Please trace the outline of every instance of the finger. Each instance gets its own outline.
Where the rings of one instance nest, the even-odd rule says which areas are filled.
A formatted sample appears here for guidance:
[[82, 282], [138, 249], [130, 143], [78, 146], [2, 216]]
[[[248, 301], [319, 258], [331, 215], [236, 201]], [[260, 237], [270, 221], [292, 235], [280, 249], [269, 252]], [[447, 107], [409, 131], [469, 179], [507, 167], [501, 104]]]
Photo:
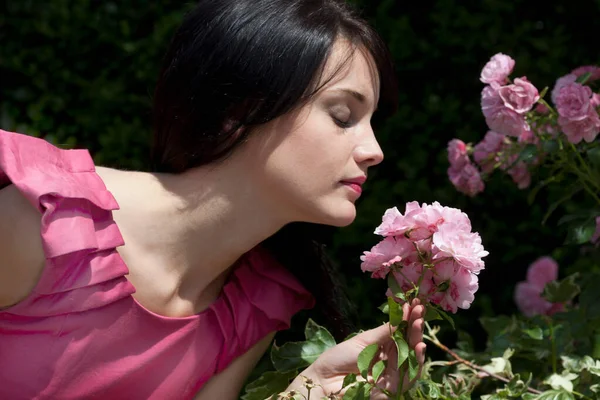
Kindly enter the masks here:
[[361, 344], [365, 346], [375, 343], [382, 345], [383, 344], [390, 340], [390, 335], [391, 327], [389, 323], [386, 323], [378, 327], [367, 331], [366, 331], [355, 336], [348, 341], [351, 342], [353, 341]]
[[425, 357], [426, 349], [427, 345], [425, 343], [421, 342], [416, 345], [415, 348], [416, 357], [419, 364], [421, 366], [423, 365], [425, 361]]
[[403, 321], [409, 321], [411, 310], [411, 308], [408, 302], [405, 302], [402, 306], [402, 312], [403, 310], [402, 317]]
[[410, 348], [415, 348], [418, 343], [422, 342], [423, 338], [423, 328], [424, 322], [422, 318], [418, 318], [420, 319], [415, 320], [409, 328], [407, 336], [408, 342]]

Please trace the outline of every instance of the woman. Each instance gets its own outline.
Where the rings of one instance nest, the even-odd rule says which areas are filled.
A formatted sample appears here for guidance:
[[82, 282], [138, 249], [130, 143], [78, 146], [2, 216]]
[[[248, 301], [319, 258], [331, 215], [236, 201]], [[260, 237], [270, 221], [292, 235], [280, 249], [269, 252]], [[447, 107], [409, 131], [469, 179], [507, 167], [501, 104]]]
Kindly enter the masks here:
[[[86, 150], [61, 150], [40, 139], [0, 131], [0, 304], [0, 399], [190, 399], [236, 399], [247, 376], [267, 348], [277, 330], [286, 329], [293, 314], [318, 302], [340, 336], [344, 327], [328, 262], [302, 223], [345, 227], [355, 219], [355, 205], [369, 169], [384, 159], [369, 122], [381, 96], [385, 101], [395, 96], [389, 56], [379, 37], [342, 2], [334, 0], [201, 0], [174, 35], [154, 96], [154, 173], [115, 170], [95, 166]], [[339, 391], [344, 375], [355, 371], [358, 352], [370, 343], [381, 343], [382, 357], [392, 360], [380, 384], [395, 391], [398, 375], [393, 369], [393, 346], [385, 324], [332, 348], [302, 373], [320, 385], [316, 398]], [[426, 346], [422, 343], [423, 307], [417, 303], [405, 307], [410, 342], [422, 365]], [[300, 377], [288, 389], [303, 391]]]

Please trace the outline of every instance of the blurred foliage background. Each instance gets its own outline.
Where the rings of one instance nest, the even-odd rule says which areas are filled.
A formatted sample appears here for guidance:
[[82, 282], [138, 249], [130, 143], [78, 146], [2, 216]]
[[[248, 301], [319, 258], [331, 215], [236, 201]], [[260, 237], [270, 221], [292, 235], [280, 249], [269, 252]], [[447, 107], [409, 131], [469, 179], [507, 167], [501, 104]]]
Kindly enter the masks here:
[[[577, 258], [577, 251], [562, 245], [564, 235], [553, 217], [543, 227], [540, 222], [555, 194], [544, 190], [530, 203], [526, 191], [518, 190], [507, 176], [494, 176], [483, 195], [470, 199], [456, 192], [447, 179], [446, 143], [455, 136], [467, 142], [479, 142], [487, 130], [478, 102], [483, 85], [478, 79], [482, 67], [497, 51], [510, 55], [517, 61], [514, 76], [526, 75], [540, 90], [577, 66], [600, 62], [597, 33], [600, 0], [557, 1], [523, 0], [432, 1], [354, 0], [385, 39], [394, 55], [400, 84], [398, 113], [386, 120], [375, 119], [376, 132], [387, 159], [372, 172], [359, 205], [358, 218], [352, 226], [335, 231], [330, 247], [331, 254], [342, 268], [350, 296], [356, 309], [355, 321], [359, 327], [371, 327], [384, 317], [372, 311], [384, 301], [384, 282], [373, 281], [360, 271], [360, 254], [379, 240], [372, 232], [386, 209], [396, 205], [402, 210], [406, 201], [433, 202], [460, 208], [469, 214], [475, 231], [479, 231], [490, 254], [486, 259], [486, 269], [480, 274], [480, 289], [472, 308], [457, 315], [458, 328], [474, 336], [476, 344], [484, 344], [485, 336], [478, 317], [514, 312], [513, 285], [524, 278], [527, 265], [540, 256], [552, 253], [560, 261], [562, 277]], [[162, 58], [169, 40], [191, 2], [132, 0], [1, 0], [0, 5], [0, 128], [39, 136], [62, 146], [89, 149], [98, 164], [124, 169], [147, 169], [150, 133], [150, 101]], [[298, 317], [293, 331], [300, 332], [304, 323]], [[446, 339], [451, 343], [456, 334], [449, 332]]]

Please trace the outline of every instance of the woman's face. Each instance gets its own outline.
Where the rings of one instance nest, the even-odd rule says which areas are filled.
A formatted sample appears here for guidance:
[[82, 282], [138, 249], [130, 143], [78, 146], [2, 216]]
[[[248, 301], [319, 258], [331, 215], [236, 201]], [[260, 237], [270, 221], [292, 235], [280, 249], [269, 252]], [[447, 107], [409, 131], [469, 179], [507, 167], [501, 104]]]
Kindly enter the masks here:
[[[370, 124], [371, 117], [376, 108], [379, 95], [379, 83], [371, 60], [366, 57], [363, 51], [357, 50], [342, 71], [330, 82], [305, 106], [263, 125], [247, 144], [252, 150], [252, 181], [271, 203], [273, 209], [289, 221], [300, 221], [339, 226], [349, 225], [354, 219], [356, 214], [355, 203], [361, 194], [361, 186], [367, 175], [368, 168], [383, 161], [383, 154]], [[325, 66], [324, 77], [329, 77], [346, 57], [349, 47], [344, 41], [338, 40]]]

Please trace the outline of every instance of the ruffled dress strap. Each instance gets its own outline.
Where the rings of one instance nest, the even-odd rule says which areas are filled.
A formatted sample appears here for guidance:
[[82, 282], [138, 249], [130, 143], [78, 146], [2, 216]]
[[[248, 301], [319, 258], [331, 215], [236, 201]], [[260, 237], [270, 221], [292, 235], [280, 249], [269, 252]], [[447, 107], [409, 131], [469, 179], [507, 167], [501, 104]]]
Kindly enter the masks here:
[[248, 350], [261, 339], [271, 332], [288, 329], [293, 315], [302, 310], [312, 308], [315, 303], [314, 298], [284, 266], [277, 262], [269, 252], [259, 246], [251, 251], [242, 259], [239, 267], [235, 269], [224, 288], [221, 301], [215, 303], [214, 310], [224, 336], [224, 347], [220, 353], [217, 365], [217, 372], [221, 371], [233, 360]]
[[136, 291], [125, 277], [128, 271], [115, 249], [123, 244], [123, 239], [112, 217], [112, 210], [118, 209], [118, 204], [95, 171], [95, 166], [88, 150], [62, 150], [41, 139], [0, 130], [0, 188], [12, 183], [41, 214], [41, 237], [46, 260], [46, 265], [33, 291], [25, 300], [1, 312], [27, 316], [48, 316], [79, 312], [101, 307], [130, 295]]

